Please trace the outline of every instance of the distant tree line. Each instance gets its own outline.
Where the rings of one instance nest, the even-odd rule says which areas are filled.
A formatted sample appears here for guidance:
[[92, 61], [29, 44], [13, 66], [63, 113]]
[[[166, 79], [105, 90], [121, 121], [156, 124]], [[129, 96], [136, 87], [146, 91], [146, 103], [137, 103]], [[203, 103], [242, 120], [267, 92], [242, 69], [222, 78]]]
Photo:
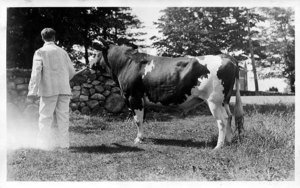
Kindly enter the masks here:
[[[58, 45], [64, 47], [70, 54], [72, 58], [76, 59], [79, 54], [84, 57], [87, 63], [89, 55], [88, 50], [91, 46], [91, 41], [100, 36], [116, 43], [131, 44], [139, 40], [137, 36], [142, 35], [142, 32], [134, 33], [129, 32], [131, 28], [138, 28], [142, 27], [140, 20], [138, 20], [136, 16], [131, 14], [131, 9], [128, 7], [106, 7], [104, 8], [88, 7], [82, 8], [8, 8], [7, 13], [7, 67], [14, 67], [31, 68], [33, 55], [34, 51], [42, 46], [43, 42], [40, 35], [41, 30], [46, 27], [51, 27], [56, 30]], [[84, 53], [82, 54], [72, 51], [72, 46], [76, 44], [84, 47]]]

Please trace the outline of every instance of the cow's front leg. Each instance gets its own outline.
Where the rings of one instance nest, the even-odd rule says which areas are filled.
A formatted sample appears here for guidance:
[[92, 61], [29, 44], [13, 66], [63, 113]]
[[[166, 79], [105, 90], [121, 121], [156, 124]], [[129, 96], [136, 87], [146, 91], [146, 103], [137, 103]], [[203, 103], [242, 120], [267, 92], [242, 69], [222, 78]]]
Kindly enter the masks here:
[[134, 122], [137, 127], [137, 136], [134, 142], [135, 144], [142, 143], [143, 139], [143, 129], [144, 111], [144, 102], [142, 98], [130, 97], [129, 100], [130, 105], [132, 110], [134, 113]]
[[134, 116], [134, 121], [137, 127], [137, 136], [134, 142], [135, 144], [142, 143], [143, 139], [143, 124], [144, 112], [144, 108], [140, 109], [138, 109], [134, 110], [135, 115]]

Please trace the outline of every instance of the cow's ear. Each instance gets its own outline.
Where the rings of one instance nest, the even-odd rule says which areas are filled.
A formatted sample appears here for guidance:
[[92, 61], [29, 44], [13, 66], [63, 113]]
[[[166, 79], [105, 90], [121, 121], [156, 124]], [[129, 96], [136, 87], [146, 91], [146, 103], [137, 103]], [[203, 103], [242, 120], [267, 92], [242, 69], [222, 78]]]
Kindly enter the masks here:
[[104, 44], [100, 41], [98, 40], [94, 40], [92, 43], [92, 47], [96, 49], [97, 50], [102, 51], [106, 49], [107, 49]]

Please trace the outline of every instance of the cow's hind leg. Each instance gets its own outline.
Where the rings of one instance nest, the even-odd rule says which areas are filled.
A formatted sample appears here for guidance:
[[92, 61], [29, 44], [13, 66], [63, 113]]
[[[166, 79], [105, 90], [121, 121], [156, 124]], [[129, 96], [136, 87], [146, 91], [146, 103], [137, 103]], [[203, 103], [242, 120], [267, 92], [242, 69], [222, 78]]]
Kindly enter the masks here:
[[144, 110], [144, 103], [143, 99], [131, 98], [130, 97], [129, 101], [131, 108], [134, 113], [134, 122], [137, 127], [137, 136], [134, 141], [135, 144], [142, 143], [143, 137], [144, 132], [143, 131]]
[[226, 141], [230, 143], [232, 141], [233, 135], [232, 129], [231, 126], [232, 118], [232, 114], [229, 107], [229, 104], [225, 103], [224, 105], [226, 112], [228, 116], [227, 124], [226, 128], [227, 126], [226, 137]]
[[228, 115], [227, 115], [225, 107], [221, 104], [223, 103], [216, 103], [212, 101], [208, 101], [208, 105], [210, 109], [211, 112], [215, 118], [217, 122], [219, 134], [218, 132], [218, 140], [215, 149], [219, 149], [223, 146], [225, 142], [225, 137], [227, 141], [229, 138], [230, 140], [231, 141], [232, 136], [231, 127], [229, 127], [228, 120]]

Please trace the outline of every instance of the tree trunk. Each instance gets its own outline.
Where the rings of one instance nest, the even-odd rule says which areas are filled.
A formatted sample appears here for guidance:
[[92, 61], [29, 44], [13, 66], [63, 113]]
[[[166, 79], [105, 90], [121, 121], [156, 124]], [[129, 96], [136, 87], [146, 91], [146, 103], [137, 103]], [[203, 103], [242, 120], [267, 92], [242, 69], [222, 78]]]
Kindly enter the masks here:
[[102, 36], [103, 34], [103, 39], [105, 39], [106, 41], [107, 37], [107, 28], [105, 27], [103, 27]]
[[86, 41], [84, 43], [85, 53], [84, 58], [85, 56], [86, 65], [89, 65], [89, 61], [88, 56], [89, 58], [88, 53], [88, 45]]
[[247, 9], [246, 11], [247, 15], [247, 19], [248, 35], [248, 39], [250, 51], [251, 56], [251, 60], [252, 66], [254, 77], [255, 90], [255, 94], [258, 95], [259, 88], [258, 86], [258, 82], [256, 68], [254, 57], [253, 47], [251, 37], [250, 29], [250, 25], [249, 10]]
[[84, 44], [85, 52], [84, 57], [86, 62], [86, 66], [87, 66], [89, 65], [89, 61], [88, 57], [89, 57], [88, 53], [89, 41], [89, 29], [90, 25], [88, 21], [89, 20], [89, 16], [85, 10], [84, 12], [84, 19], [85, 21], [83, 35]]

